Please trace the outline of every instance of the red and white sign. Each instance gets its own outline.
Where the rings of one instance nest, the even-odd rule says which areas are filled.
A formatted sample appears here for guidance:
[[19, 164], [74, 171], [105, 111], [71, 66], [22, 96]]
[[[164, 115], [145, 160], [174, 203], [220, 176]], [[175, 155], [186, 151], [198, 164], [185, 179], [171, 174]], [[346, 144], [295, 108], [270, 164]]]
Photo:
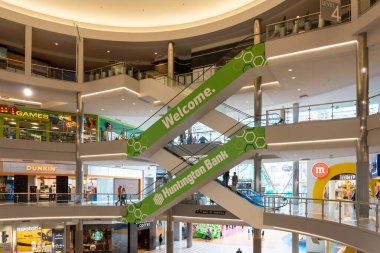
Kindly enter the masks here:
[[317, 178], [323, 178], [327, 176], [329, 172], [329, 167], [324, 163], [318, 163], [313, 166], [312, 171], [313, 175]]

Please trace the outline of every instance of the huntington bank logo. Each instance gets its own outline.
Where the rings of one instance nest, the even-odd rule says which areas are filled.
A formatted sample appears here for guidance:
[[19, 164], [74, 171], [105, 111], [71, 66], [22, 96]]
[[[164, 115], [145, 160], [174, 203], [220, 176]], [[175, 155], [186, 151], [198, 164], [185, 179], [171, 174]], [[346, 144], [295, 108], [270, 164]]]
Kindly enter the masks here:
[[153, 200], [156, 205], [162, 205], [162, 204], [164, 200], [164, 198], [162, 194], [160, 193], [156, 193], [153, 199]]

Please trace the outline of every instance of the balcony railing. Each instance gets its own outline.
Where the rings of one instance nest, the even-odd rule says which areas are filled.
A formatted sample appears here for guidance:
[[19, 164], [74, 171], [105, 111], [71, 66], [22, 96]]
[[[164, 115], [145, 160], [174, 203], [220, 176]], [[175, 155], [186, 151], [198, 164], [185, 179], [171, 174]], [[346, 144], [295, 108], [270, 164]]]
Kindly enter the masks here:
[[341, 21], [338, 23], [333, 23], [322, 19], [319, 12], [308, 14], [294, 18], [285, 20], [267, 25], [266, 28], [266, 37], [267, 35], [266, 41], [291, 35], [294, 35], [303, 33], [333, 25], [345, 23], [351, 21], [351, 5], [346, 5], [341, 7]]
[[76, 71], [52, 67], [51, 66], [35, 64], [33, 62], [32, 67], [32, 74], [36, 76], [65, 81], [76, 82]]
[[0, 69], [3, 69], [11, 72], [24, 73], [25, 69], [25, 63], [22, 61], [17, 60], [8, 58], [4, 58], [0, 57]]
[[129, 76], [138, 80], [145, 78], [145, 72], [141, 71], [137, 68], [125, 62], [119, 62], [113, 64], [90, 70], [85, 71], [85, 80], [88, 81], [92, 81], [106, 78], [123, 74]]
[[359, 8], [359, 15], [361, 15], [368, 11], [371, 8], [380, 2], [380, 0], [358, 0]]
[[[288, 205], [278, 208], [270, 207], [270, 205], [265, 205], [265, 213], [271, 213], [309, 218], [323, 220], [356, 227], [365, 230], [378, 233], [379, 231], [379, 204], [375, 203], [343, 200], [317, 199], [310, 198], [288, 197]], [[264, 203], [276, 203], [278, 196], [264, 196]]]

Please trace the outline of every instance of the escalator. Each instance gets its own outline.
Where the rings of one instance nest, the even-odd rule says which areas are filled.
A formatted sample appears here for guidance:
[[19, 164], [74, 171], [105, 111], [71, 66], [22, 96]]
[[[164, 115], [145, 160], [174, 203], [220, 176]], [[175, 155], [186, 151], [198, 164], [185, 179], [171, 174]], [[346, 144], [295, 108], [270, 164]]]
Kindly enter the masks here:
[[123, 219], [129, 222], [138, 222], [145, 219], [153, 218], [177, 203], [187, 196], [193, 193], [203, 186], [212, 181], [218, 176], [228, 170], [245, 160], [251, 157], [260, 149], [266, 149], [265, 134], [265, 127], [256, 127], [254, 128], [248, 128], [239, 130], [233, 138], [225, 144], [214, 148], [207, 156], [201, 159], [193, 165], [185, 170], [179, 170], [175, 173], [171, 173], [171, 181], [154, 189], [147, 197], [140, 202], [129, 205], [126, 213]]
[[[173, 107], [163, 116], [140, 135], [127, 141], [127, 152], [128, 156], [139, 156], [147, 158], [153, 155], [157, 152], [168, 142], [180, 134], [191, 125], [196, 122], [204, 116], [211, 110], [216, 107], [239, 90], [243, 86], [247, 84], [257, 76], [261, 75], [267, 70], [263, 67], [266, 65], [265, 52], [265, 44], [250, 45], [236, 55], [226, 64], [212, 76]], [[231, 53], [236, 53], [232, 50]]]

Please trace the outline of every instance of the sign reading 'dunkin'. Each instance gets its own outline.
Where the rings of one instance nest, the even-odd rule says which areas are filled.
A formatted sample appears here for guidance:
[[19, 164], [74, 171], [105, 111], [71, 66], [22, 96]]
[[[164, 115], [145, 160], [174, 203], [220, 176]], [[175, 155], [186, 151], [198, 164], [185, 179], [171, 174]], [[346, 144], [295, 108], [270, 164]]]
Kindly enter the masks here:
[[340, 22], [341, 20], [341, 1], [339, 0], [320, 0], [320, 6], [321, 18], [325, 20], [336, 22]]

